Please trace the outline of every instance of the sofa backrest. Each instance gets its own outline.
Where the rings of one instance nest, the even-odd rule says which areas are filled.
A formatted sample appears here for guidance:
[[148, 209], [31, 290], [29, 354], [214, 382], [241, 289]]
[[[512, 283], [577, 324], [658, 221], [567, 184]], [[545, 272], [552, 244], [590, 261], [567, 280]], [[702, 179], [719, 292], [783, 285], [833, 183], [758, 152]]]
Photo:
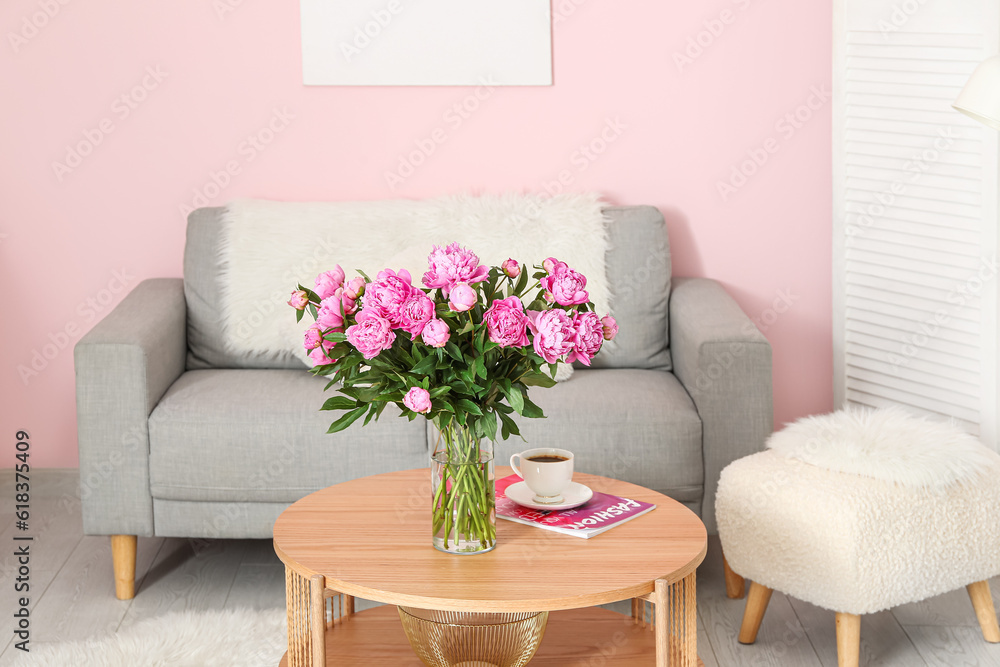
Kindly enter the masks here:
[[[621, 332], [593, 361], [594, 368], [640, 368], [656, 370], [671, 370], [668, 342], [668, 301], [670, 289], [671, 263], [666, 227], [661, 213], [652, 206], [606, 207], [605, 212], [609, 219], [609, 248], [606, 260], [613, 310]], [[198, 208], [189, 215], [184, 260], [184, 286], [188, 312], [188, 368], [304, 368], [303, 364], [292, 352], [273, 354], [241, 354], [225, 347], [221, 314], [220, 251], [223, 207]], [[285, 306], [273, 304], [261, 304], [264, 308]]]

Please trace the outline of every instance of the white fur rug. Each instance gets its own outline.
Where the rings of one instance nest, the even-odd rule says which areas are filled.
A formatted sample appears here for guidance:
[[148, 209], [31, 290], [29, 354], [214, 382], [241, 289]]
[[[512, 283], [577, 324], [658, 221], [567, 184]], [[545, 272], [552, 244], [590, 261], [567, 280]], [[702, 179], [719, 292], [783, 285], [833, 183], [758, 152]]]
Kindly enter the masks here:
[[771, 436], [766, 446], [787, 458], [794, 458], [831, 471], [854, 474], [903, 485], [923, 487], [944, 487], [971, 479], [990, 471], [995, 475], [1000, 471], [1000, 456], [980, 443], [977, 438], [950, 424], [916, 416], [898, 407], [875, 409], [850, 408], [826, 415], [803, 418]]
[[49, 644], [30, 644], [30, 653], [20, 654], [13, 664], [20, 667], [276, 667], [287, 647], [285, 610], [242, 610], [212, 612], [174, 612], [159, 618], [145, 620], [116, 634], [84, 641]]
[[[305, 361], [300, 338], [309, 318], [296, 325], [294, 315], [284, 303], [298, 282], [311, 288], [316, 274], [340, 264], [350, 278], [358, 268], [373, 278], [381, 268], [409, 269], [415, 284], [420, 284], [432, 246], [456, 242], [474, 251], [486, 265], [499, 265], [510, 256], [529, 267], [553, 255], [587, 276], [587, 288], [600, 316], [609, 311], [611, 298], [606, 275], [607, 223], [597, 194], [568, 194], [549, 198], [537, 195], [457, 196], [421, 201], [404, 200], [327, 203], [292, 203], [240, 199], [229, 204], [223, 219], [221, 258], [222, 315], [227, 348], [242, 354], [263, 354], [293, 350]], [[233, 334], [237, 322], [259, 319], [263, 313], [265, 321], [246, 339]]]

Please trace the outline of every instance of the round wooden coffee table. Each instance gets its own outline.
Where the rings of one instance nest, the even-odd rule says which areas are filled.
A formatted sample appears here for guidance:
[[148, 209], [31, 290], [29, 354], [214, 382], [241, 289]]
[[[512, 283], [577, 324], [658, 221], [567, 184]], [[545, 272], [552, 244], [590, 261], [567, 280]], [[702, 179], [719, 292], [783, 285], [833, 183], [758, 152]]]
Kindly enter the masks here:
[[[608, 667], [695, 667], [701, 664], [696, 652], [695, 570], [706, 554], [706, 527], [693, 512], [665, 495], [628, 483], [578, 472], [573, 479], [600, 491], [657, 504], [656, 510], [587, 540], [498, 519], [496, 549], [477, 555], [449, 555], [431, 546], [430, 470], [416, 469], [353, 480], [315, 492], [290, 506], [275, 522], [273, 546], [286, 568], [289, 649], [280, 667], [364, 666], [369, 667], [418, 667], [422, 664], [408, 645], [395, 607], [385, 606], [354, 613], [354, 598], [427, 609], [491, 612], [551, 611], [544, 638], [531, 667], [603, 666]], [[594, 606], [628, 599], [632, 600], [632, 616], [626, 616]], [[512, 473], [509, 468], [497, 466], [497, 479]]]

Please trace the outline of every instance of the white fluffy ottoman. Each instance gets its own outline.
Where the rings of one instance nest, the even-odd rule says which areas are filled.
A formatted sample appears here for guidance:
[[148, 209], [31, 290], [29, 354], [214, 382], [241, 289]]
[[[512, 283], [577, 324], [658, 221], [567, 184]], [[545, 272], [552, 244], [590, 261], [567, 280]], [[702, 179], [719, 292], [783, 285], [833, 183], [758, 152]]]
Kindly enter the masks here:
[[857, 665], [860, 616], [967, 586], [987, 641], [1000, 642], [1000, 634], [987, 580], [1000, 573], [1000, 457], [958, 428], [909, 415], [898, 408], [873, 411], [847, 411], [801, 420], [770, 437], [768, 450], [736, 461], [722, 471], [716, 501], [718, 529], [728, 568], [752, 580], [739, 641], [752, 644], [773, 589], [837, 612], [838, 650], [840, 665]]

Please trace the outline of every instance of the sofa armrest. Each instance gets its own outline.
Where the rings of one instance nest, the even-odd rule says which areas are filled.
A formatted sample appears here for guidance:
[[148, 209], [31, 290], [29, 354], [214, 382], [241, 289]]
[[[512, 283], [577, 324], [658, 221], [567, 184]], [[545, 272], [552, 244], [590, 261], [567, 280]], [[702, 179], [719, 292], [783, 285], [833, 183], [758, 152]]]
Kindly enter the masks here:
[[669, 306], [669, 321], [674, 372], [692, 398], [703, 424], [704, 490], [702, 518], [710, 533], [716, 533], [715, 496], [721, 470], [731, 462], [761, 450], [773, 427], [772, 357], [770, 344], [719, 283], [708, 279], [674, 278]]
[[74, 351], [77, 394], [77, 417], [84, 532], [88, 534], [117, 534], [151, 536], [153, 532], [152, 498], [150, 494], [148, 416], [171, 384], [184, 372], [186, 357], [186, 308], [182, 279], [153, 279], [143, 281], [119, 304], [76, 344]]

